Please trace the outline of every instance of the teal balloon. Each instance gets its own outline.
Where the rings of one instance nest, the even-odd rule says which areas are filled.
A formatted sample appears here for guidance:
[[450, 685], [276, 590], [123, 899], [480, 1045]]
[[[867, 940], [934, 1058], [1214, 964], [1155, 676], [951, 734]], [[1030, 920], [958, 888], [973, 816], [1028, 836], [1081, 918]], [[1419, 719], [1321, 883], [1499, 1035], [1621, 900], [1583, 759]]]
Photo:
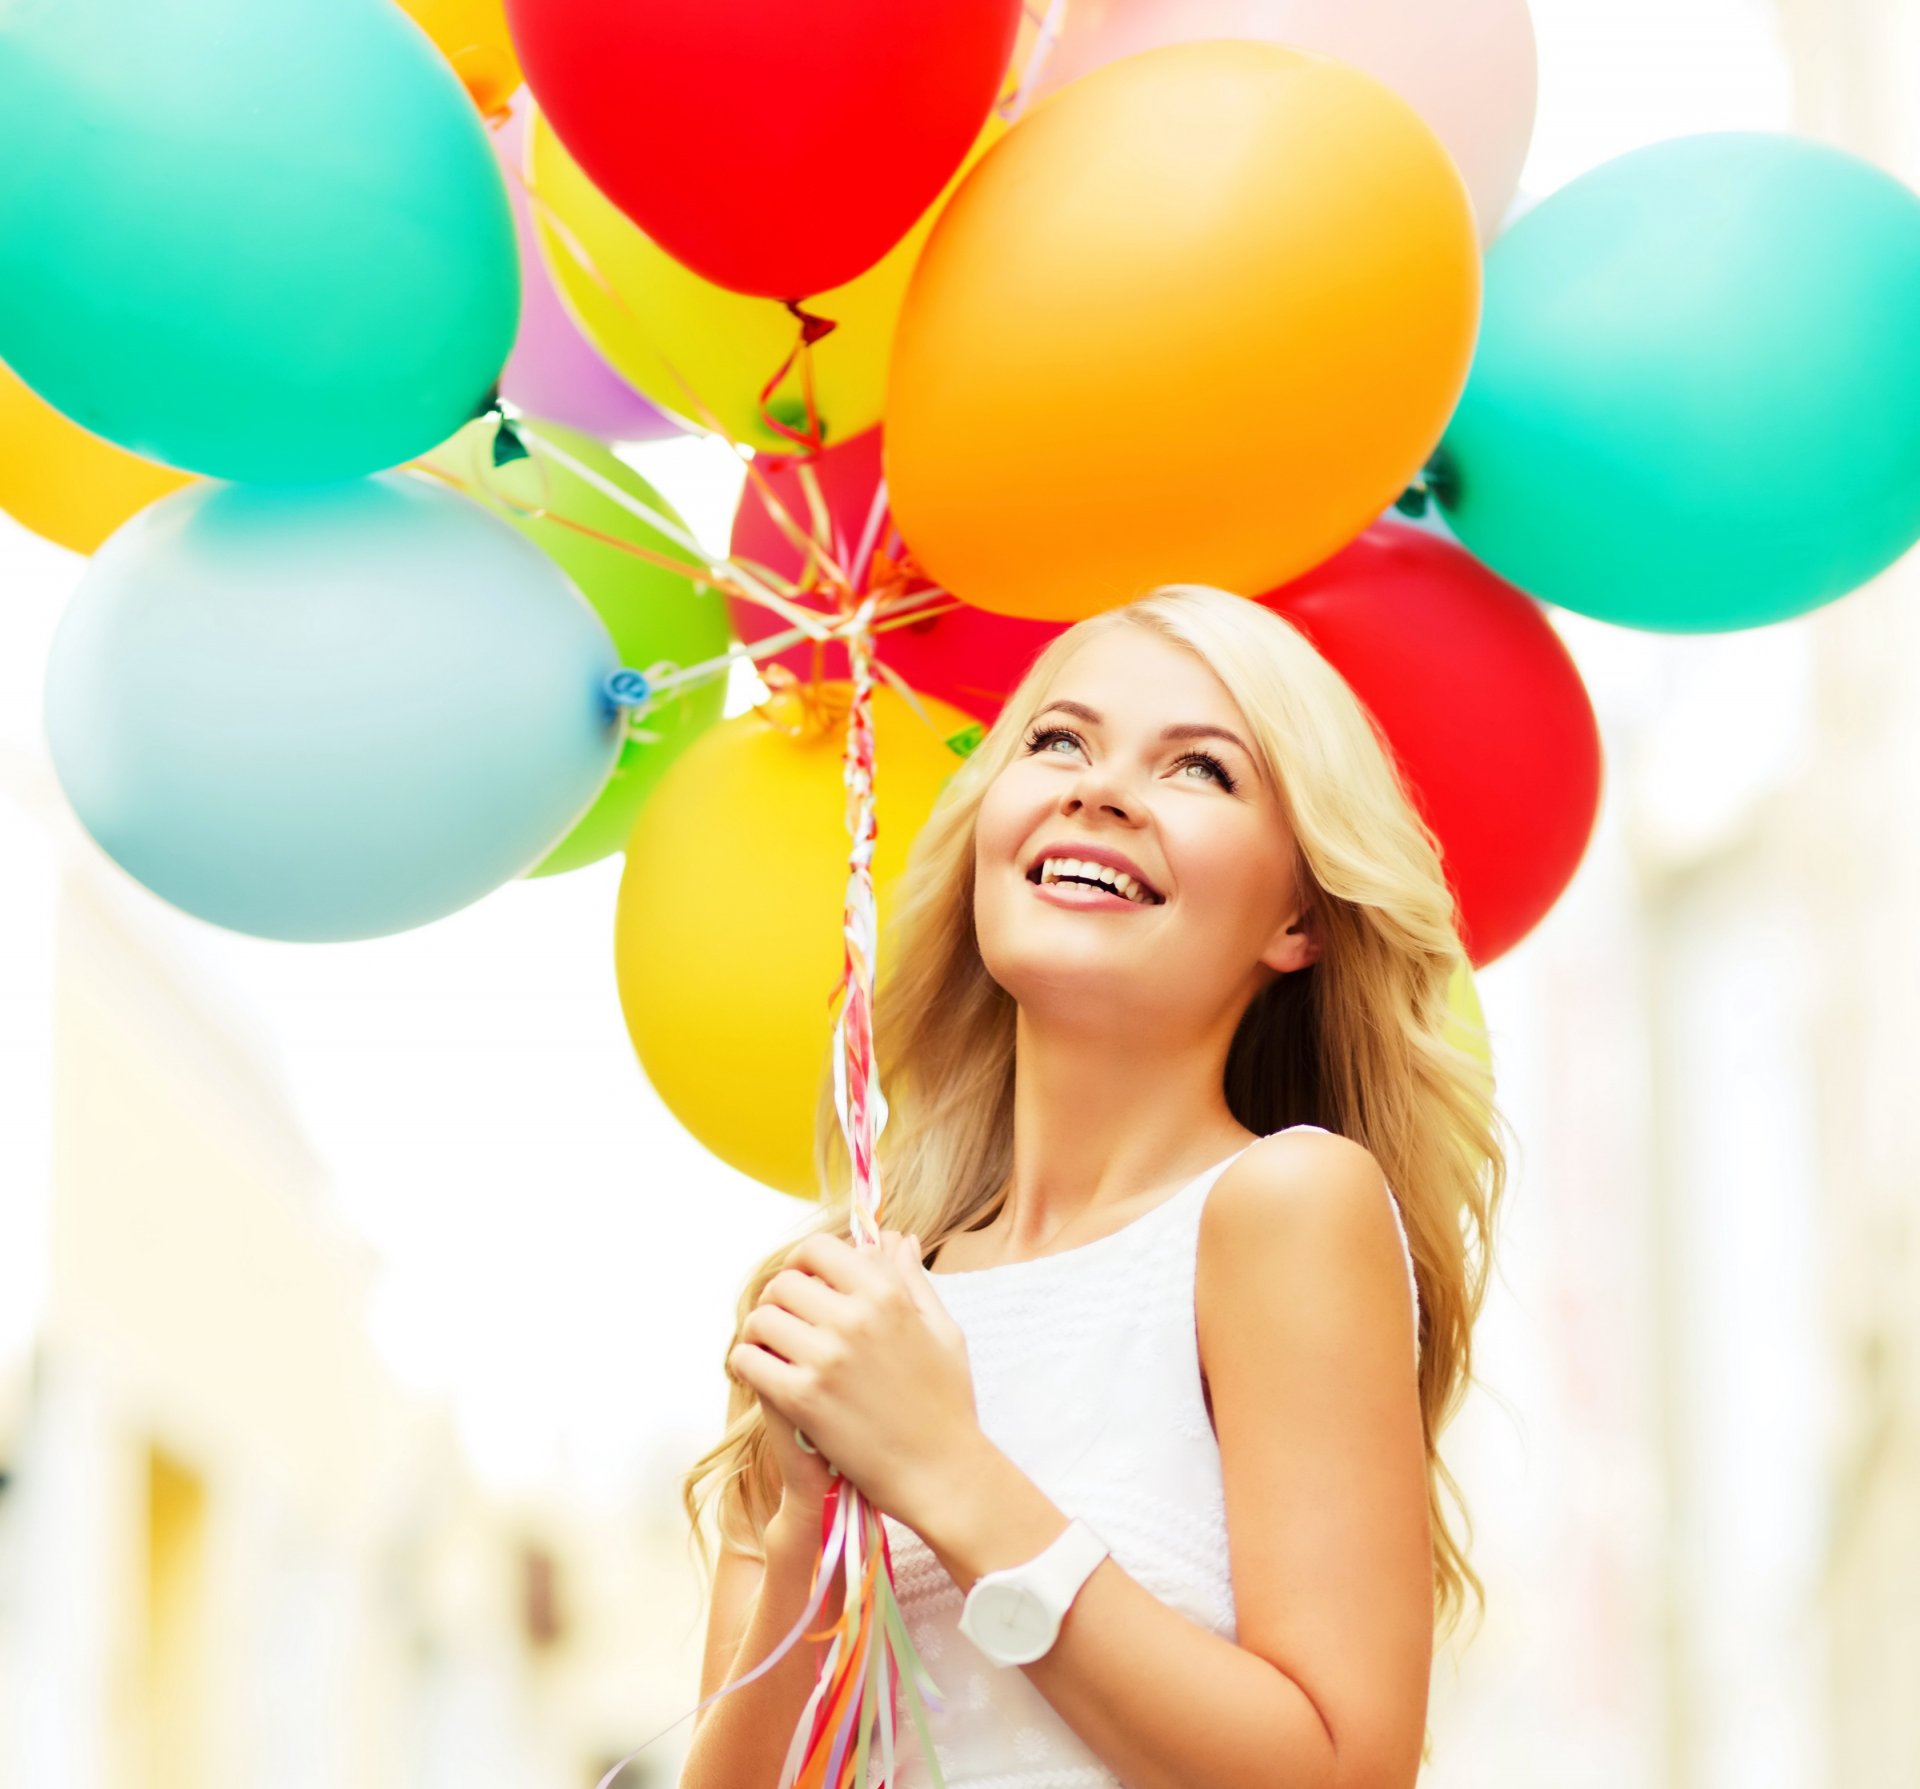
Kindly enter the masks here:
[[45, 724], [57, 778], [86, 831], [134, 878], [177, 908], [234, 931], [283, 940], [344, 941], [401, 932], [453, 913], [534, 866], [596, 800], [620, 757], [625, 722], [603, 687], [621, 660], [602, 620], [547, 555], [471, 498], [405, 472], [300, 489], [198, 482], [132, 517], [98, 549], [56, 628], [46, 669]]
[[179, 468], [228, 479], [280, 483], [333, 482], [395, 466], [437, 446], [482, 407], [516, 338], [521, 291], [512, 215], [485, 127], [450, 64], [393, 0], [11, 0], [0, 5], [0, 359], [66, 416], [118, 445]]
[[1612, 160], [1555, 192], [1519, 218], [1488, 249], [1481, 333], [1465, 390], [1430, 471], [1445, 521], [1475, 555], [1535, 597], [1607, 621], [1664, 633], [1731, 631], [1784, 620], [1844, 595], [1877, 574], [1920, 538], [1920, 198], [1900, 181], [1849, 153], [1798, 137], [1730, 131], [1665, 141]]

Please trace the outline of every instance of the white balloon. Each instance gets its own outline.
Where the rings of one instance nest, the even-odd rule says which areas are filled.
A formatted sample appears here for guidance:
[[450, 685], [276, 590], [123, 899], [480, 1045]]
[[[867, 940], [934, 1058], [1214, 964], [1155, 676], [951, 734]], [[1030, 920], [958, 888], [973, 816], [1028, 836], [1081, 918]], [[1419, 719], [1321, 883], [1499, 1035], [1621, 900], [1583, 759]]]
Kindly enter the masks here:
[[1333, 56], [1375, 76], [1414, 106], [1450, 153], [1471, 195], [1483, 246], [1501, 230], [1514, 197], [1533, 129], [1537, 95], [1537, 53], [1527, 0], [1455, 0], [1447, 6], [1410, 6], [1403, 0], [1071, 0], [1063, 30], [1036, 82], [1036, 99], [1121, 56], [1177, 42], [1233, 37], [1257, 39]]

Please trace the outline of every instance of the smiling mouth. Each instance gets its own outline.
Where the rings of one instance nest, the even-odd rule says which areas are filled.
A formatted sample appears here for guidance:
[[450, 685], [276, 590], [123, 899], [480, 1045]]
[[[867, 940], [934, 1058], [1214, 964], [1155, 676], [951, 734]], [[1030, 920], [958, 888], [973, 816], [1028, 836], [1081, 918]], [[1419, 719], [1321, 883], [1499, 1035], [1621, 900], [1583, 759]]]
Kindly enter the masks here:
[[1154, 906], [1164, 904], [1165, 897], [1127, 874], [1075, 859], [1047, 857], [1034, 865], [1025, 878], [1033, 887], [1072, 896], [1075, 905]]

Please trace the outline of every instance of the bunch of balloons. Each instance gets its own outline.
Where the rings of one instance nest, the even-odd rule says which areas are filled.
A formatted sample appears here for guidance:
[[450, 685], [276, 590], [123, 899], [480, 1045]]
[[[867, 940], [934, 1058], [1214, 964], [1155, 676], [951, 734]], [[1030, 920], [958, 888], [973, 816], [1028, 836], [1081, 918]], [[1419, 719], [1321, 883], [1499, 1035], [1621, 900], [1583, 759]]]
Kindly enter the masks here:
[[[1535, 111], [1535, 46], [1524, 0], [1412, 9], [1384, 0], [496, 0], [69, 0], [0, 19], [0, 509], [91, 559], [48, 663], [48, 731], [63, 788], [98, 843], [153, 892], [209, 922], [288, 940], [359, 939], [431, 922], [503, 884], [620, 857], [616, 970], [639, 1060], [671, 1108], [723, 1158], [803, 1197], [844, 884], [842, 758], [856, 631], [875, 657], [879, 907], [939, 786], [1041, 647], [1066, 625], [1167, 581], [1214, 582], [1275, 608], [1307, 633], [1373, 711], [1446, 854], [1468, 971], [1513, 948], [1564, 891], [1592, 835], [1602, 778], [1594, 713], [1549, 609], [1672, 633], [1745, 628], [1801, 614], [1860, 586], [1920, 536], [1920, 198], [1859, 158], [1796, 136], [1713, 132], [1622, 155], [1512, 216]], [[614, 448], [686, 429], [722, 435], [750, 464], [728, 552], [713, 556]], [[725, 671], [743, 653], [760, 661], [769, 700], [722, 720]]]
[[0, 18], [0, 229], [9, 272], [0, 301], [0, 507], [92, 560], [58, 628], [47, 670], [47, 735], [64, 792], [96, 841], [147, 888], [202, 920], [272, 938], [362, 939], [437, 920], [517, 876], [563, 870], [619, 850], [637, 806], [673, 757], [721, 714], [719, 685], [688, 691], [635, 738], [605, 684], [623, 665], [702, 661], [732, 642], [725, 608], [659, 531], [539, 453], [494, 473], [487, 448], [503, 383], [579, 463], [679, 531], [678, 519], [594, 432], [638, 437], [676, 428], [586, 345], [540, 280], [494, 135], [521, 80], [502, 17], [460, 0], [421, 0], [419, 21], [388, 0], [164, 0], [143, 8], [79, 0]]

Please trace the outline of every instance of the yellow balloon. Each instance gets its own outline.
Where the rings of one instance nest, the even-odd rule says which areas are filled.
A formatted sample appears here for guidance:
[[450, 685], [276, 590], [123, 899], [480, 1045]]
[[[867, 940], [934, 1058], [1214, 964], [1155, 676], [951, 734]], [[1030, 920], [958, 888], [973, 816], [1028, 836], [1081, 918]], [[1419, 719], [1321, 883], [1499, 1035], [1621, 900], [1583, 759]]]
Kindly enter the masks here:
[[[1463, 956], [1457, 962], [1448, 986], [1448, 1013], [1443, 1029], [1447, 1041], [1477, 1059], [1483, 1072], [1478, 1078], [1483, 1118], [1490, 1119], [1495, 1087], [1495, 1076], [1485, 1020], [1469, 960]], [[1467, 1157], [1477, 1177], [1485, 1159], [1470, 1149]]]
[[927, 575], [972, 606], [1031, 618], [1076, 619], [1125, 602], [1163, 581], [1203, 581], [1257, 596], [1327, 558], [1404, 491], [1437, 444], [1465, 382], [1479, 316], [1480, 262], [1472, 203], [1447, 151], [1412, 107], [1378, 80], [1330, 57], [1226, 38], [1163, 47], [1108, 63], [1040, 103], [982, 160], [944, 210], [918, 263], [898, 328], [887, 399], [885, 458], [895, 519]]
[[399, 5], [424, 28], [459, 74], [480, 112], [487, 117], [504, 108], [524, 80], [507, 27], [503, 0], [398, 0]]
[[[526, 176], [541, 252], [556, 289], [584, 335], [630, 384], [677, 418], [757, 448], [791, 452], [793, 444], [762, 421], [759, 393], [795, 346], [799, 324], [779, 301], [732, 292], [708, 282], [659, 248], [591, 183], [536, 109], [530, 122]], [[1007, 127], [994, 115], [948, 187], [900, 242], [875, 266], [848, 284], [808, 298], [805, 310], [837, 324], [812, 347], [814, 402], [830, 441], [841, 441], [874, 425], [881, 417], [888, 357], [901, 304], [916, 260], [949, 194]], [[775, 415], [789, 427], [805, 427], [804, 386], [796, 366], [772, 395]], [[769, 180], [779, 180], [778, 166], [769, 164]]]
[[37, 534], [75, 552], [90, 555], [130, 516], [194, 479], [194, 475], [146, 459], [92, 434], [42, 398], [0, 363], [0, 509]]
[[1469, 961], [1463, 957], [1456, 965], [1448, 989], [1449, 1014], [1445, 1032], [1448, 1041], [1478, 1058], [1487, 1071], [1490, 1089], [1493, 1067], [1485, 1019]]
[[[842, 776], [843, 720], [799, 741], [750, 711], [713, 727], [681, 752], [643, 803], [627, 843], [616, 913], [616, 974], [626, 1022], [642, 1068], [665, 1104], [706, 1147], [741, 1171], [799, 1198], [817, 1198], [812, 1152], [816, 1102], [829, 1059], [832, 996], [844, 964], [841, 922], [850, 848]], [[879, 924], [885, 928], [894, 883], [938, 792], [962, 759], [945, 741], [973, 724], [963, 711], [922, 695], [932, 728], [884, 684], [874, 691], [876, 825], [873, 869]], [[844, 704], [845, 683], [822, 686]]]

